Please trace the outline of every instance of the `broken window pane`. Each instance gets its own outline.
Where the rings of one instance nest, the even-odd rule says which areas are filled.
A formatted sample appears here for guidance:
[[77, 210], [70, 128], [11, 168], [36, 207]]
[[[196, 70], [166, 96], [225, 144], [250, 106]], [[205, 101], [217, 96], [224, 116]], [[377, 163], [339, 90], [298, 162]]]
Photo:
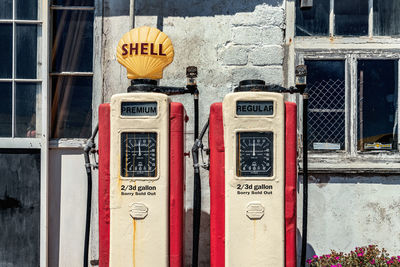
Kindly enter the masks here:
[[335, 60], [319, 61], [307, 60], [306, 63], [308, 71], [308, 87], [307, 91], [309, 95], [308, 130], [308, 145], [310, 150], [345, 150], [345, 65], [343, 60]]
[[400, 35], [400, 0], [374, 0], [373, 8], [374, 12], [373, 16], [374, 18], [374, 23], [373, 27], [374, 35], [382, 36], [386, 35], [387, 36]]
[[335, 0], [334, 4], [335, 24], [335, 35], [358, 35], [368, 35], [368, 0]]
[[329, 36], [329, 22], [330, 0], [321, 0], [313, 2], [313, 7], [309, 9], [300, 9], [300, 1], [296, 1], [296, 36], [312, 36], [316, 35], [323, 36]]
[[393, 60], [358, 60], [358, 124], [358, 149], [362, 151], [367, 150], [392, 150], [397, 148], [397, 76], [398, 70], [397, 61]]

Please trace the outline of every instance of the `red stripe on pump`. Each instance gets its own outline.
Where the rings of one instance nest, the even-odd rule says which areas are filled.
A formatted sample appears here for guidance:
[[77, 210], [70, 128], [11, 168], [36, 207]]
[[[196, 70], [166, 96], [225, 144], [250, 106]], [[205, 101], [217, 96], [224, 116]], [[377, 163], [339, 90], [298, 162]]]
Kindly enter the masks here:
[[110, 104], [101, 104], [99, 108], [99, 135], [98, 139], [99, 161], [99, 182], [98, 186], [99, 224], [99, 267], [109, 267], [110, 242]]
[[213, 103], [210, 108], [209, 129], [210, 164], [209, 180], [210, 186], [210, 262], [212, 267], [225, 267], [225, 160], [224, 137], [222, 103]]
[[184, 233], [184, 185], [185, 181], [184, 154], [184, 139], [185, 110], [182, 103], [170, 103], [170, 157], [169, 161], [170, 170], [169, 168], [170, 190], [170, 214], [169, 212], [170, 230], [169, 234], [170, 236], [169, 242], [170, 246], [170, 267], [183, 267]]
[[297, 170], [297, 118], [297, 107], [295, 103], [285, 102], [285, 242], [285, 267], [296, 267], [296, 194]]

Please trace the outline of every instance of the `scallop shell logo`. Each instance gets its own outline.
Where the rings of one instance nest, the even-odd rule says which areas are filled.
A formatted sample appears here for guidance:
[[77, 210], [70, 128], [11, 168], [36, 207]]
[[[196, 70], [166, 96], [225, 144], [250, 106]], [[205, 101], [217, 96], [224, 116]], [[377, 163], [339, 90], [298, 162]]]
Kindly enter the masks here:
[[163, 69], [173, 61], [174, 51], [171, 41], [166, 34], [155, 28], [144, 26], [143, 27], [135, 28], [123, 35], [118, 44], [117, 51], [117, 59], [120, 64], [127, 68], [127, 79], [139, 79], [143, 78], [150, 79], [161, 79], [163, 76]]

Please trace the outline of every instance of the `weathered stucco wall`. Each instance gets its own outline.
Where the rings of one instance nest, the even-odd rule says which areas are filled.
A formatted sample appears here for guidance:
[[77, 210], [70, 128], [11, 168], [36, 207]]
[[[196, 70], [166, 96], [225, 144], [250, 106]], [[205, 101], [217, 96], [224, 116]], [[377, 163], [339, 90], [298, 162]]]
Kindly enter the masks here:
[[[309, 178], [309, 195], [308, 244], [307, 253], [308, 257], [329, 253], [331, 249], [348, 252], [356, 247], [375, 244], [394, 255], [400, 255], [400, 234], [398, 230], [400, 226], [400, 219], [398, 215], [400, 211], [400, 177], [387, 175], [383, 176], [366, 174], [360, 175], [311, 174]], [[301, 230], [302, 214], [301, 201], [298, 207], [298, 223]], [[303, 192], [299, 192], [299, 201]]]

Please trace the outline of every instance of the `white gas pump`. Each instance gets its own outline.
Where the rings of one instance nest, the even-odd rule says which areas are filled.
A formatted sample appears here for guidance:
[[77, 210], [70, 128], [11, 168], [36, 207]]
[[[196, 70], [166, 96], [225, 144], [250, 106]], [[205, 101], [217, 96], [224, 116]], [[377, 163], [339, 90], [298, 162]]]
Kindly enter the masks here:
[[99, 267], [151, 266], [183, 266], [184, 201], [184, 131], [187, 118], [183, 104], [171, 102], [169, 95], [191, 93], [198, 99], [198, 93], [196, 84], [197, 68], [189, 67], [186, 72], [190, 83], [185, 87], [158, 87], [156, 79], [162, 78], [162, 69], [172, 62], [174, 52], [170, 38], [157, 29], [148, 27], [141, 27], [132, 30], [124, 35], [118, 44], [117, 55], [118, 61], [127, 68], [128, 76], [133, 81], [127, 93], [113, 95], [110, 104], [101, 104], [99, 111], [99, 220], [100, 246]]
[[[210, 185], [210, 250], [211, 266], [296, 266], [296, 184], [297, 180], [296, 133], [297, 111], [296, 104], [284, 101], [283, 92], [294, 93], [296, 88], [285, 89], [279, 86], [269, 86], [260, 80], [247, 80], [240, 82], [234, 93], [226, 95], [222, 103], [215, 103], [211, 105], [209, 121]], [[205, 132], [204, 128], [196, 147], [202, 148], [201, 139]]]

